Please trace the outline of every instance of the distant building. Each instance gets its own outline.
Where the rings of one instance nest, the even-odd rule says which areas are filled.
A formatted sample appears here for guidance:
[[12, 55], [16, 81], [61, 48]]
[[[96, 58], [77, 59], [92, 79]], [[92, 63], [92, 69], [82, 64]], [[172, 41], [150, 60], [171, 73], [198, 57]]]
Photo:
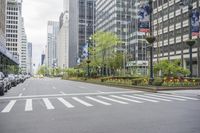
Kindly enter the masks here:
[[33, 74], [33, 69], [32, 56], [32, 43], [28, 42], [27, 51], [27, 73], [29, 74]]
[[77, 65], [77, 59], [81, 57], [82, 53], [82, 48], [87, 42], [90, 36], [94, 33], [95, 26], [95, 0], [64, 0], [64, 11], [60, 16], [60, 28], [58, 36], [58, 57], [58, 65], [61, 67], [73, 67]]
[[56, 53], [57, 45], [56, 47], [57, 43], [56, 45], [57, 36], [59, 28], [59, 23], [54, 21], [48, 21], [47, 32], [47, 37], [48, 35], [47, 42], [47, 48], [48, 52], [47, 59], [47, 66], [51, 67], [55, 67], [55, 66], [57, 63]]
[[41, 65], [45, 65], [45, 61], [44, 63], [45, 59], [45, 54], [42, 54], [41, 57]]
[[21, 27], [20, 32], [20, 41], [19, 45], [20, 43], [19, 51], [19, 55], [20, 59], [19, 57], [20, 62], [20, 66], [22, 73], [27, 73], [29, 65], [28, 67], [27, 62], [28, 59], [27, 57], [28, 55], [28, 51], [27, 53], [28, 47], [27, 36], [25, 32], [24, 24], [24, 20], [21, 16], [21, 22], [20, 22], [21, 24], [20, 29]]

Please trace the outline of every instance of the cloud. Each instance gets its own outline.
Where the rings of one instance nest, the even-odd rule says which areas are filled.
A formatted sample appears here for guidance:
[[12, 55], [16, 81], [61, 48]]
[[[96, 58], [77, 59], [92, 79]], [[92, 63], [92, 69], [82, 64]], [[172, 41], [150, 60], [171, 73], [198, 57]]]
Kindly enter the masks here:
[[23, 2], [22, 15], [24, 18], [26, 34], [27, 34], [28, 41], [33, 43], [33, 63], [37, 64], [35, 65], [37, 66], [40, 62], [40, 57], [41, 55], [44, 50], [45, 46], [47, 43], [47, 24], [48, 20], [60, 21], [59, 20], [59, 16], [63, 9], [63, 0], [24, 0]]

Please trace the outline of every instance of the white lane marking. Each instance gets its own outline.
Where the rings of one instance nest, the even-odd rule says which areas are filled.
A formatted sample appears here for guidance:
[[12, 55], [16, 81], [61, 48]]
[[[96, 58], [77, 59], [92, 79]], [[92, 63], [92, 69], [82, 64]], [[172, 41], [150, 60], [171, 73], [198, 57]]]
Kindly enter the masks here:
[[98, 97], [111, 101], [122, 104], [127, 104], [129, 103], [125, 102], [114, 99], [102, 96], [98, 96]]
[[94, 106], [93, 105], [80, 99], [76, 97], [73, 97], [71, 98], [78, 102], [88, 107]]
[[200, 99], [189, 97], [176, 95], [163, 94], [159, 94], [165, 96], [170, 96], [180, 98], [191, 100], [200, 100]]
[[0, 97], [0, 100], [11, 99], [19, 99], [32, 98], [30, 99], [37, 98], [50, 97], [54, 97], [69, 96], [78, 96], [93, 95], [100, 95], [98, 94], [102, 95], [115, 94], [130, 94], [130, 93], [134, 94], [136, 92], [134, 91], [119, 91], [115, 92], [111, 92], [97, 93], [78, 93], [64, 94], [54, 94], [50, 95], [52, 94], [48, 95], [33, 95], [18, 97], [19, 96], [9, 97]]
[[134, 96], [130, 95], [123, 95], [123, 96], [136, 99], [142, 100], [150, 102], [154, 102], [155, 103], [159, 102], [159, 101], [148, 99]]
[[27, 99], [26, 102], [25, 111], [32, 111], [33, 110], [32, 105], [32, 99]]
[[163, 96], [151, 94], [147, 94], [145, 95], [151, 96], [158, 97], [162, 98], [175, 100], [182, 101], [187, 101], [184, 99], [177, 98], [171, 97]]
[[11, 112], [10, 111], [13, 107], [16, 102], [16, 100], [11, 100], [5, 108], [0, 112], [5, 113]]
[[109, 95], [112, 97], [124, 100], [133, 102], [138, 103], [143, 103], [143, 102], [131, 99], [129, 99], [127, 98], [114, 95]]
[[171, 100], [161, 98], [148, 96], [144, 95], [140, 95], [134, 94], [134, 96], [142, 97], [146, 98], [155, 99], [157, 100], [170, 102]]
[[17, 96], [20, 97], [24, 94], [21, 93]]
[[51, 88], [56, 89], [56, 87], [54, 86]]
[[51, 103], [48, 98], [43, 98], [43, 100], [45, 104], [45, 106], [46, 106], [48, 110], [55, 109], [53, 105]]
[[27, 90], [25, 89], [27, 88], [23, 88], [23, 91]]
[[56, 98], [67, 107], [70, 108], [74, 108], [74, 106], [70, 103], [64, 99], [62, 98]]
[[60, 91], [61, 94], [66, 94], [64, 92]]
[[100, 93], [104, 93], [105, 92], [99, 91], [96, 92]]
[[97, 99], [89, 96], [86, 96], [86, 98], [94, 101], [105, 105], [111, 105], [111, 104]]

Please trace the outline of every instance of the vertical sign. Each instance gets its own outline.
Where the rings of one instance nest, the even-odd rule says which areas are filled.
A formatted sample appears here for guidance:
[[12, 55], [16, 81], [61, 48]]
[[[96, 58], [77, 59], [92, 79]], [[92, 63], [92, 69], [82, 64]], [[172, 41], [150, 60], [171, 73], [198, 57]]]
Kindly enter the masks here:
[[199, 20], [199, 13], [196, 9], [195, 11], [192, 11], [191, 20], [191, 26], [192, 36], [199, 36], [200, 27]]
[[87, 43], [83, 46], [83, 50], [82, 57], [84, 59], [88, 57], [88, 43]]
[[139, 18], [138, 23], [138, 27], [140, 32], [146, 32], [144, 33], [149, 32], [150, 32], [150, 5], [147, 3], [142, 3], [139, 8], [138, 15]]

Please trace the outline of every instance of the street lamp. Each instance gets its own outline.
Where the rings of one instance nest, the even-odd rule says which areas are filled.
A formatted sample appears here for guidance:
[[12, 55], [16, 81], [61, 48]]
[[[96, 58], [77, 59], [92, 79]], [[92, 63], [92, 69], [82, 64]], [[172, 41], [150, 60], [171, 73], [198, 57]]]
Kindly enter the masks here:
[[89, 52], [90, 44], [92, 39], [93, 38], [89, 37], [88, 46], [88, 52], [87, 50], [88, 53], [87, 58], [88, 56], [86, 63], [87, 61], [87, 72], [88, 74], [87, 75], [89, 79], [90, 76], [90, 65], [89, 64], [91, 63], [90, 58], [90, 50]]
[[189, 65], [190, 65], [189, 67], [190, 71], [190, 75], [188, 76], [192, 77], [193, 72], [192, 63], [193, 65], [192, 54], [192, 47], [195, 43], [195, 40], [192, 40], [192, 26], [191, 28], [192, 20], [191, 21], [192, 13], [192, 8], [193, 10], [192, 0], [181, 0], [179, 4], [179, 5], [181, 9], [187, 5], [188, 5], [189, 15], [188, 14], [189, 24], [189, 40], [186, 41], [186, 43], [189, 47]]
[[153, 43], [155, 42], [156, 38], [153, 36], [152, 31], [152, 12], [153, 14], [152, 0], [149, 0], [149, 5], [150, 9], [149, 14], [150, 12], [150, 20], [149, 24], [150, 30], [150, 36], [148, 37], [146, 37], [147, 42], [149, 43], [150, 57], [150, 74], [149, 85], [153, 85], [152, 84], [154, 80], [153, 69]]

